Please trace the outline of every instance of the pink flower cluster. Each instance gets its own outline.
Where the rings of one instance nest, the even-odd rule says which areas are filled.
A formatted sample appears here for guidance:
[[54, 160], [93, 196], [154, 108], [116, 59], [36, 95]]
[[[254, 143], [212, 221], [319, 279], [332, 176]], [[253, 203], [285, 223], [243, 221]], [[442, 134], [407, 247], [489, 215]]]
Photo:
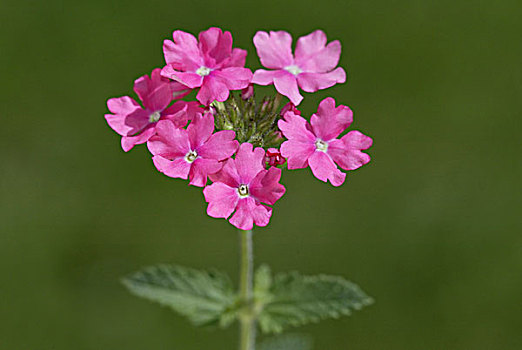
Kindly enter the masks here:
[[[286, 32], [257, 32], [253, 39], [261, 64], [270, 70], [260, 69], [254, 72], [244, 67], [247, 51], [232, 47], [232, 34], [217, 28], [210, 28], [196, 36], [182, 31], [174, 31], [172, 40], [165, 40], [163, 47], [166, 65], [134, 81], [134, 90], [142, 104], [128, 96], [108, 99], [107, 106], [111, 113], [105, 115], [108, 125], [121, 136], [121, 144], [124, 151], [128, 151], [138, 144], [147, 143], [155, 168], [169, 177], [189, 180], [190, 185], [204, 188], [202, 193], [208, 203], [207, 214], [212, 217], [228, 219], [237, 228], [247, 230], [268, 224], [272, 213], [272, 205], [284, 195], [285, 187], [280, 183], [282, 168], [295, 169], [310, 167], [314, 177], [338, 187], [344, 182], [346, 174], [338, 169], [353, 170], [369, 162], [370, 157], [361, 151], [371, 147], [372, 139], [357, 131], [351, 131], [341, 136], [353, 121], [352, 111], [346, 106], [336, 104], [333, 98], [325, 98], [308, 122], [297, 108], [303, 97], [299, 91], [314, 92], [346, 81], [344, 69], [337, 67], [342, 49], [338, 40], [327, 43], [326, 34], [319, 30], [298, 39], [294, 55], [292, 51], [292, 37]], [[239, 142], [238, 135], [245, 132], [230, 127], [216, 130], [216, 103], [227, 103], [233, 90], [242, 90], [239, 94], [245, 100], [255, 98], [253, 85], [274, 85], [278, 93], [291, 101], [277, 111], [277, 117], [273, 122], [279, 147], [256, 147], [250, 140]], [[186, 100], [194, 90], [196, 100]]]

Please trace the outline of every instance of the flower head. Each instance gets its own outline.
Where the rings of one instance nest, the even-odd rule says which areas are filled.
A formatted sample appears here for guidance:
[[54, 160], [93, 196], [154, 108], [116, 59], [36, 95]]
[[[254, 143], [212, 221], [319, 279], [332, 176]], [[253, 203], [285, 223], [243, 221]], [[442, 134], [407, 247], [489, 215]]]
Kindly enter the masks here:
[[205, 115], [198, 114], [190, 124], [186, 130], [178, 128], [171, 121], [167, 120], [158, 122], [157, 129], [157, 136], [152, 137], [148, 142], [148, 147], [153, 156], [153, 162], [157, 169], [169, 177], [189, 179], [191, 185], [202, 187], [206, 185], [208, 175], [218, 172], [222, 167], [222, 161], [233, 155], [238, 147], [238, 141], [234, 140], [236, 132], [229, 130], [214, 133], [214, 118], [211, 113]]
[[291, 49], [292, 37], [288, 32], [279, 31], [267, 33], [262, 31], [256, 33], [254, 40], [258, 55], [263, 66], [272, 70], [259, 69], [254, 74], [252, 83], [262, 85], [274, 84], [277, 91], [283, 95], [287, 96], [294, 105], [298, 105], [303, 98], [299, 91], [299, 87], [306, 92], [313, 92], [330, 87], [338, 83], [344, 83], [346, 79], [345, 71], [341, 67], [336, 68], [341, 54], [341, 45], [338, 39], [327, 44], [326, 34], [319, 29], [307, 35], [298, 39], [294, 56]]
[[281, 175], [281, 169], [273, 167], [266, 170], [264, 165], [265, 151], [260, 147], [254, 149], [251, 143], [242, 143], [234, 159], [228, 159], [220, 172], [210, 176], [213, 184], [205, 188], [203, 192], [206, 200], [209, 204], [207, 210], [209, 216], [217, 218], [228, 218], [235, 211], [234, 215], [229, 219], [230, 223], [242, 230], [251, 230], [254, 224], [258, 226], [266, 226], [269, 222], [273, 209], [261, 203], [272, 205], [286, 192], [284, 186], [279, 183]]
[[[297, 107], [303, 98], [299, 90], [314, 92], [346, 81], [345, 71], [338, 66], [342, 46], [337, 40], [327, 43], [325, 32], [318, 30], [298, 39], [294, 54], [290, 34], [283, 31], [257, 32], [253, 38], [261, 63], [267, 69], [259, 69], [255, 73], [244, 67], [247, 51], [232, 47], [232, 36], [230, 32], [213, 27], [196, 36], [179, 30], [173, 31], [173, 39], [164, 41], [163, 48], [166, 64], [162, 69], [156, 69], [135, 81], [134, 90], [143, 104], [128, 96], [108, 99], [107, 104], [111, 114], [104, 115], [109, 126], [122, 136], [122, 147], [126, 152], [136, 145], [146, 142], [156, 168], [169, 177], [188, 179], [193, 186], [203, 187], [208, 216], [225, 219], [241, 230], [251, 230], [254, 225], [265, 226], [270, 222], [272, 207], [283, 195], [286, 189], [280, 182], [283, 168], [293, 169], [309, 167], [318, 179], [339, 186], [345, 181], [346, 174], [339, 169], [353, 170], [369, 162], [370, 156], [362, 151], [371, 147], [372, 139], [357, 131], [344, 132], [352, 122], [352, 111], [344, 105], [336, 106], [332, 98], [325, 98], [308, 122]], [[259, 98], [253, 84], [274, 85], [279, 94]], [[196, 101], [181, 101], [193, 89], [197, 89]], [[281, 106], [281, 94], [287, 96], [291, 101]], [[213, 184], [207, 185], [209, 177]]]
[[202, 111], [197, 102], [178, 101], [168, 108], [174, 97], [180, 98], [191, 91], [179, 83], [170, 81], [160, 75], [160, 69], [154, 69], [150, 77], [146, 75], [137, 79], [134, 84], [134, 90], [142, 102], [143, 107], [130, 97], [126, 96], [108, 99], [107, 103], [108, 109], [112, 114], [106, 114], [105, 118], [110, 127], [122, 137], [121, 143], [123, 150], [127, 152], [137, 144], [146, 143], [156, 132], [155, 127], [158, 121], [165, 119], [171, 120], [178, 127], [183, 127], [197, 113]]
[[229, 90], [239, 90], [247, 87], [252, 79], [252, 72], [244, 67], [247, 51], [232, 47], [232, 37], [230, 32], [213, 27], [199, 34], [199, 41], [191, 34], [179, 30], [173, 32], [173, 41], [165, 39], [163, 47], [166, 64], [162, 71], [162, 75], [179, 82], [193, 89], [200, 87], [197, 98], [201, 103], [207, 106], [215, 100], [222, 102], [229, 98]]
[[284, 119], [279, 121], [278, 125], [284, 135], [288, 140], [281, 145], [281, 155], [287, 159], [289, 169], [294, 169], [310, 167], [315, 177], [325, 182], [329, 180], [334, 186], [339, 186], [344, 182], [346, 175], [338, 169], [337, 165], [346, 170], [354, 170], [370, 161], [370, 156], [360, 151], [369, 148], [372, 144], [372, 139], [357, 131], [351, 131], [341, 138], [336, 139], [353, 121], [352, 111], [347, 107], [342, 105], [336, 107], [334, 98], [326, 98], [320, 103], [317, 113], [312, 115], [310, 124], [300, 116], [290, 111], [285, 114]]

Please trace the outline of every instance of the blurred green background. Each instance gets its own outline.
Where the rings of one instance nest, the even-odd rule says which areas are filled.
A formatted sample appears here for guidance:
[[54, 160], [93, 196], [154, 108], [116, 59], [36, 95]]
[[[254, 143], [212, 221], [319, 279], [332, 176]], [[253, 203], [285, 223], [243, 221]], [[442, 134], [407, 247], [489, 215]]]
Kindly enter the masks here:
[[298, 37], [321, 27], [330, 39], [341, 39], [343, 50], [340, 64], [348, 71], [348, 83], [306, 97], [302, 107], [307, 115], [315, 111], [318, 101], [329, 95], [355, 110], [354, 128], [373, 136], [372, 163], [350, 174], [344, 186], [336, 189], [313, 178], [308, 170], [286, 172], [283, 179], [288, 193], [277, 205], [269, 228], [256, 230], [256, 262], [269, 262], [275, 271], [297, 270], [306, 273], [342, 274], [362, 286], [377, 303], [349, 318], [307, 326], [297, 330], [314, 336], [317, 349], [522, 349], [522, 334], [521, 135], [522, 85], [522, 2], [517, 0], [479, 1], [240, 1], [33, 1], [1, 0], [0, 7], [0, 111], [1, 118], [0, 213], [0, 349], [102, 350], [107, 349], [235, 349], [236, 328], [223, 331], [196, 329], [169, 310], [129, 295], [117, 279], [149, 263], [172, 262], [203, 268], [214, 266], [237, 276], [237, 232], [226, 221], [207, 218], [202, 192], [182, 181], [167, 178], [156, 171], [144, 146], [125, 154], [120, 148], [118, 136], [105, 124], [106, 98], [129, 94], [135, 78], [163, 65], [162, 43], [176, 28], [196, 33], [213, 25], [232, 31], [235, 45], [249, 50], [248, 66], [259, 67], [251, 39], [257, 30], [284, 29]]

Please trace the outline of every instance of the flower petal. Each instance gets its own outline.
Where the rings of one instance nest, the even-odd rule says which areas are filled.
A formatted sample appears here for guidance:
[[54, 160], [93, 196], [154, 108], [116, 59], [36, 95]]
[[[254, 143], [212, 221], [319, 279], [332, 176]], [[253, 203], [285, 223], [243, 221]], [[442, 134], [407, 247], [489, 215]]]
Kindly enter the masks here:
[[269, 70], [259, 69], [257, 70], [256, 70], [253, 76], [252, 81], [253, 84], [264, 85], [268, 85], [273, 84], [274, 80], [275, 77], [280, 75], [281, 74], [285, 72], [281, 70], [267, 71]]
[[174, 69], [172, 65], [167, 65], [162, 69], [161, 74], [163, 76], [176, 81], [192, 89], [199, 87], [201, 87], [204, 82], [204, 78], [196, 73], [190, 72], [182, 72]]
[[210, 179], [214, 182], [220, 182], [224, 183], [230, 187], [238, 188], [240, 184], [240, 179], [235, 163], [234, 159], [230, 158], [222, 163], [224, 163], [222, 170], [214, 174], [209, 175]]
[[214, 130], [214, 117], [210, 112], [204, 115], [198, 114], [187, 128], [189, 138], [192, 151], [198, 148], [208, 140], [212, 134]]
[[267, 170], [259, 173], [252, 181], [249, 187], [250, 193], [254, 198], [261, 202], [272, 205], [285, 194], [285, 187], [279, 183], [281, 176], [281, 168], [271, 167]]
[[253, 39], [254, 44], [261, 62], [264, 67], [272, 69], [280, 69], [293, 64], [293, 58], [291, 46], [292, 42], [292, 38], [289, 33], [282, 31], [271, 31], [270, 34], [259, 30], [255, 35]]
[[250, 84], [253, 75], [250, 69], [237, 67], [230, 67], [219, 70], [213, 71], [211, 74], [213, 78], [220, 78], [221, 82], [225, 84], [229, 90], [238, 90], [242, 89], [246, 87]]
[[284, 142], [281, 146], [281, 153], [283, 157], [287, 159], [287, 165], [289, 170], [304, 168], [308, 166], [308, 160], [311, 155], [315, 152], [315, 147], [313, 144], [296, 141], [292, 140], [289, 140]]
[[192, 34], [177, 30], [173, 32], [173, 37], [174, 41], [166, 40], [164, 41], [163, 48], [166, 64], [171, 65], [175, 70], [190, 71], [195, 71], [204, 64], [203, 58], [200, 52], [197, 40]]
[[124, 97], [112, 98], [107, 101], [108, 110], [114, 114], [106, 114], [105, 118], [110, 127], [119, 134], [123, 136], [133, 135], [143, 130], [148, 124], [148, 114], [136, 101], [128, 96], [122, 96]]
[[161, 111], [165, 109], [173, 99], [171, 84], [169, 80], [161, 76], [161, 69], [158, 68], [153, 70], [150, 77], [145, 75], [137, 79], [134, 84], [134, 90], [141, 100], [146, 108], [152, 111]]
[[317, 113], [312, 115], [311, 120], [311, 124], [314, 134], [322, 140], [325, 141], [329, 141], [335, 138], [351, 125], [353, 118], [353, 113], [349, 107], [343, 105], [335, 106], [335, 100], [329, 96], [320, 102]]
[[264, 170], [264, 163], [265, 151], [260, 147], [253, 149], [252, 144], [248, 143], [241, 144], [234, 160], [241, 183], [248, 185], [260, 171]]
[[171, 106], [164, 110], [161, 114], [163, 119], [168, 120], [172, 122], [176, 128], [182, 128], [186, 126], [189, 120], [189, 116], [187, 112], [188, 106], [187, 102], [183, 101], [177, 101]]
[[292, 140], [308, 143], [314, 144], [316, 140], [316, 137], [310, 129], [307, 120], [291, 111], [287, 111], [284, 116], [284, 119], [278, 121], [278, 126], [283, 134], [287, 139]]
[[264, 205], [260, 205], [258, 204], [252, 214], [254, 221], [255, 225], [261, 227], [267, 226], [269, 223], [272, 213], [272, 208], [269, 207]]
[[196, 97], [203, 105], [207, 106], [211, 103], [216, 100], [220, 102], [223, 102], [227, 100], [229, 96], [229, 90], [225, 84], [218, 78], [217, 78], [210, 75], [205, 77], [203, 84], [201, 88]]
[[321, 30], [317, 30], [307, 35], [301, 37], [297, 40], [295, 54], [296, 61], [299, 59], [307, 58], [316, 54], [324, 48], [326, 44], [327, 40], [326, 34]]
[[173, 123], [167, 120], [160, 120], [156, 125], [156, 130], [157, 136], [152, 137], [147, 144], [149, 151], [154, 155], [159, 155], [166, 158], [173, 159], [179, 157], [184, 157], [190, 150], [190, 145], [187, 130], [176, 128]]
[[154, 127], [151, 125], [143, 130], [142, 132], [134, 136], [122, 136], [121, 143], [122, 149], [126, 152], [130, 151], [134, 146], [138, 144], [142, 144], [146, 142], [152, 137], [154, 136], [156, 132]]
[[341, 53], [341, 43], [337, 40], [333, 41], [326, 45], [326, 36], [323, 31], [318, 30], [306, 36], [299, 38], [296, 47], [295, 61], [298, 66], [306, 72], [319, 73], [324, 73], [332, 70], [337, 66]]
[[177, 158], [172, 161], [161, 156], [157, 155], [152, 158], [155, 166], [159, 171], [170, 177], [176, 178], [187, 179], [192, 165], [185, 161], [184, 157]]
[[236, 208], [239, 200], [239, 196], [236, 188], [233, 188], [221, 182], [216, 182], [204, 188], [203, 192], [205, 199], [209, 204], [207, 210], [208, 215], [215, 218], [228, 218]]
[[222, 67], [244, 67], [246, 62], [247, 51], [242, 49], [236, 48], [235, 47], [232, 51], [230, 56], [222, 63]]
[[142, 108], [135, 100], [128, 96], [121, 96], [123, 97], [112, 98], [107, 101], [107, 106], [110, 112], [114, 114], [121, 115], [126, 115], [131, 114], [137, 110], [142, 109]]
[[342, 168], [346, 170], [354, 170], [369, 162], [371, 157], [367, 154], [360, 151], [369, 148], [372, 144], [372, 139], [358, 131], [351, 131], [339, 140], [334, 140], [330, 142], [327, 152], [336, 163]]
[[254, 222], [258, 226], [266, 226], [269, 222], [270, 217], [272, 212], [272, 209], [262, 205], [256, 203], [254, 199], [250, 197], [240, 199], [237, 205], [237, 209], [234, 215], [229, 220], [231, 224], [238, 228], [242, 230], [252, 230]]
[[[199, 45], [201, 52], [205, 55], [207, 59], [205, 63], [209, 68], [222, 62], [222, 61], [230, 56], [232, 49], [232, 37], [231, 33], [227, 31], [223, 32], [220, 28], [212, 27], [207, 30], [200, 33], [198, 37], [199, 39]], [[213, 62], [208, 62], [209, 57]]]
[[193, 90], [188, 87], [187, 86], [176, 81], [171, 81], [170, 84], [172, 95], [174, 99], [181, 99], [189, 94]]
[[296, 106], [303, 100], [303, 96], [299, 92], [297, 78], [293, 75], [291, 73], [279, 71], [280, 73], [275, 76], [273, 80], [274, 80], [274, 84], [277, 91], [283, 95], [289, 98], [292, 103]]
[[190, 185], [200, 187], [204, 187], [206, 184], [208, 175], [220, 171], [223, 164], [214, 159], [207, 159], [199, 157], [193, 162], [189, 175]]
[[343, 68], [340, 67], [328, 73], [300, 73], [297, 77], [297, 81], [302, 90], [309, 92], [316, 92], [316, 91], [328, 88], [338, 83], [344, 83], [346, 80], [346, 74]]
[[202, 157], [214, 159], [221, 161], [231, 157], [235, 153], [239, 146], [239, 142], [235, 140], [235, 132], [232, 130], [224, 130], [215, 133], [201, 146], [196, 150]]
[[333, 186], [339, 186], [344, 183], [345, 178], [346, 174], [340, 171], [335, 164], [331, 158], [325, 153], [320, 151], [315, 151], [308, 160], [311, 169], [315, 177], [325, 182], [330, 181]]
[[309, 124], [305, 119], [289, 110], [284, 116], [284, 120], [279, 120], [278, 125], [283, 134], [288, 140], [283, 143], [280, 148], [282, 156], [287, 159], [288, 169], [297, 169], [306, 167], [308, 164], [308, 158], [314, 153], [316, 137], [309, 129]]

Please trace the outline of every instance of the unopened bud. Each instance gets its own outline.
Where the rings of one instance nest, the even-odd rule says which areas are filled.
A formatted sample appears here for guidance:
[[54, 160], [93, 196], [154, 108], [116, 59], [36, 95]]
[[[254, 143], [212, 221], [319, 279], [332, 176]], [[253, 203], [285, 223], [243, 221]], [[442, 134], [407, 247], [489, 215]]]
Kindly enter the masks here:
[[281, 110], [280, 115], [283, 116], [284, 116], [285, 113], [290, 111], [297, 115], [301, 115], [301, 113], [297, 108], [292, 102], [288, 102]]
[[279, 150], [275, 148], [270, 148], [266, 151], [265, 158], [266, 162], [268, 166], [275, 166], [284, 164], [286, 160], [285, 159], [281, 154]]
[[270, 108], [272, 104], [272, 99], [269, 98], [271, 97], [265, 97], [262, 102], [262, 104], [260, 109], [260, 113], [263, 114], [267, 112]]
[[249, 87], [244, 88], [241, 92], [241, 97], [243, 100], [247, 100], [251, 98], [252, 97], [254, 93], [254, 89], [252, 84], [251, 84], [247, 86]]

